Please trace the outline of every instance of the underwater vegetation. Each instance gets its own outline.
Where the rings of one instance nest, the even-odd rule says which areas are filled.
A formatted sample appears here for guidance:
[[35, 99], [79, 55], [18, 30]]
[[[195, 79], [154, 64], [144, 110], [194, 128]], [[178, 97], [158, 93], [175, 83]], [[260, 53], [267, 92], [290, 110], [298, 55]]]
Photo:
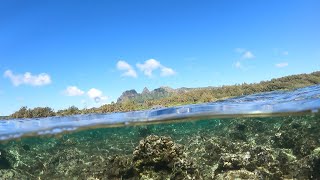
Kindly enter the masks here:
[[308, 114], [310, 115], [271, 117], [245, 118], [215, 119], [165, 124], [93, 129], [52, 137], [26, 137], [19, 140], [12, 140], [0, 143], [0, 179], [117, 179], [153, 179], [157, 180], [166, 179], [274, 179], [320, 179], [320, 114]]

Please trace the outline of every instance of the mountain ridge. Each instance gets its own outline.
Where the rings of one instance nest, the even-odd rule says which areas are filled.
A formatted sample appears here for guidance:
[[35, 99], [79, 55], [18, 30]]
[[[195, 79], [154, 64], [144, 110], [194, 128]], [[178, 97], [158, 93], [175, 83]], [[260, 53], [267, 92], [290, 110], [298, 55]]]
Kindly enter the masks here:
[[174, 94], [185, 93], [189, 91], [200, 89], [212, 89], [216, 87], [207, 87], [193, 88], [189, 88], [183, 87], [174, 89], [169, 86], [161, 86], [158, 88], [156, 88], [151, 91], [146, 87], [145, 86], [141, 93], [139, 93], [134, 89], [127, 90], [122, 93], [117, 100], [117, 103], [122, 103], [129, 100], [132, 100], [140, 103], [146, 100], [154, 100], [167, 97]]

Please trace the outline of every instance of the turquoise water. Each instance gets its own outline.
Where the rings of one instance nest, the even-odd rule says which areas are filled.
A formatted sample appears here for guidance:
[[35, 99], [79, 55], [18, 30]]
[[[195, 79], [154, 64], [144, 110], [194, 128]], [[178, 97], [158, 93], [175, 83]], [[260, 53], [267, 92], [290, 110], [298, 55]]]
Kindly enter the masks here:
[[320, 86], [312, 86], [289, 92], [272, 92], [240, 97], [213, 103], [125, 113], [32, 119], [0, 121], [0, 179], [320, 179], [320, 116], [318, 112], [320, 108]]

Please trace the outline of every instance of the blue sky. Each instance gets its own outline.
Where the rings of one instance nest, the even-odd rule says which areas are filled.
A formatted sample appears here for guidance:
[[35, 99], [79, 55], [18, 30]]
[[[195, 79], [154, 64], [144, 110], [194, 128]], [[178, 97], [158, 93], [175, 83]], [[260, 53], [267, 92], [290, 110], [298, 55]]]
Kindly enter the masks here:
[[320, 1], [304, 0], [268, 0], [254, 1], [248, 0], [178, 1], [167, 0], [155, 1], [146, 0], [128, 1], [118, 0], [90, 1], [86, 0], [68, 1], [33, 1], [5, 0], [0, 2], [0, 115], [8, 115], [23, 106], [33, 107], [42, 106], [50, 106], [56, 110], [75, 105], [80, 108], [97, 106], [114, 101], [127, 89], [136, 89], [139, 93], [145, 86], [152, 90], [160, 86], [185, 87], [216, 86], [246, 82], [251, 83], [292, 74], [313, 72], [320, 69]]

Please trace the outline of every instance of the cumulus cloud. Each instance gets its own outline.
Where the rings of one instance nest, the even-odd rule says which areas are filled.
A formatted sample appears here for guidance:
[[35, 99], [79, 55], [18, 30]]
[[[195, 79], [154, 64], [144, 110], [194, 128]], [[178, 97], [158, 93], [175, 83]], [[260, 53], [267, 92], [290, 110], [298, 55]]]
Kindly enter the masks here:
[[[69, 96], [77, 96], [88, 97], [81, 100], [81, 102], [87, 109], [87, 106], [91, 107], [95, 107], [100, 106], [104, 104], [108, 98], [109, 97], [105, 96], [101, 90], [94, 88], [89, 89], [87, 92], [86, 92], [82, 90], [76, 86], [68, 86], [63, 92], [64, 95]], [[93, 101], [89, 101], [89, 99], [90, 99]], [[85, 95], [87, 96], [82, 96]]]
[[245, 51], [242, 56], [243, 59], [250, 59], [255, 58], [254, 54], [250, 51]]
[[244, 48], [237, 48], [234, 50], [238, 53], [242, 53], [246, 51]]
[[136, 78], [137, 76], [137, 74], [135, 70], [133, 69], [131, 65], [130, 65], [125, 61], [121, 61], [121, 60], [117, 62], [117, 69], [122, 71], [126, 71], [121, 75], [124, 76], [132, 77]]
[[234, 68], [235, 66], [236, 68], [241, 69], [242, 67], [241, 63], [242, 62], [238, 61], [234, 64]]
[[244, 59], [251, 59], [255, 58], [255, 55], [250, 51], [243, 48], [236, 48], [235, 51], [240, 54], [241, 54], [241, 58]]
[[45, 73], [42, 73], [37, 75], [33, 75], [29, 72], [27, 72], [23, 74], [14, 74], [11, 70], [7, 70], [6, 72], [5, 70], [4, 76], [5, 78], [9, 78], [15, 87], [23, 84], [27, 85], [36, 86], [40, 86], [47, 85], [51, 83], [51, 79], [49, 75]]
[[148, 59], [150, 60], [144, 61], [146, 62], [142, 64], [138, 63], [137, 66], [145, 75], [150, 77], [152, 76], [152, 72], [157, 69], [161, 67], [160, 61], [159, 63], [157, 60], [153, 59]]
[[166, 67], [162, 67], [161, 70], [161, 74], [159, 75], [164, 76], [170, 76], [175, 74], [176, 73], [173, 69]]
[[160, 69], [161, 73], [160, 75], [163, 76], [170, 76], [175, 74], [176, 72], [171, 68], [167, 67], [163, 65], [158, 61], [154, 59], [150, 59], [141, 64], [139, 63], [136, 65], [140, 71], [142, 71], [146, 76], [151, 77], [152, 77], [154, 71], [158, 69]]
[[248, 69], [248, 65], [246, 64], [249, 63], [244, 60], [251, 59], [255, 58], [255, 55], [252, 53], [253, 52], [243, 48], [237, 48], [236, 47], [235, 52], [241, 55], [239, 59], [238, 57], [238, 61], [234, 62], [232, 66], [238, 69], [240, 69], [244, 70]]
[[93, 99], [96, 103], [98, 103], [107, 99], [107, 97], [103, 95], [102, 91], [99, 90], [95, 88], [91, 88], [87, 93], [88, 97], [89, 95], [89, 98]]
[[288, 62], [281, 62], [283, 63], [278, 63], [274, 65], [278, 68], [282, 68], [285, 67], [289, 65]]
[[84, 94], [84, 91], [80, 90], [78, 87], [74, 86], [68, 86], [64, 92], [65, 95], [70, 96], [80, 96]]

